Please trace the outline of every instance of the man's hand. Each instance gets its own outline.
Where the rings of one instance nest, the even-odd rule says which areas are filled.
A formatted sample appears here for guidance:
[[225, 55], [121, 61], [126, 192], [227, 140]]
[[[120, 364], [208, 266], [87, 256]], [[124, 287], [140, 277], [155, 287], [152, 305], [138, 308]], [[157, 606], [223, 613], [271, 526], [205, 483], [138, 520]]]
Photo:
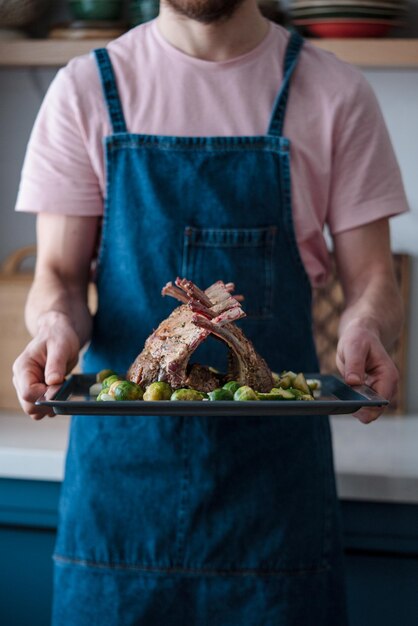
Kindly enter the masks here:
[[[369, 330], [354, 326], [346, 328], [341, 335], [338, 343], [336, 360], [338, 368], [346, 383], [350, 385], [358, 385], [365, 384], [371, 387], [380, 395], [389, 401], [395, 396], [399, 377], [397, 369], [377, 335]], [[384, 410], [380, 408], [363, 408], [354, 414], [362, 422], [366, 424], [378, 418]]]
[[98, 223], [97, 217], [79, 217], [40, 213], [37, 219], [37, 259], [34, 280], [27, 300], [25, 314], [27, 327], [33, 338], [13, 365], [14, 383], [23, 410], [36, 420], [52, 413], [37, 407], [33, 404], [46, 390], [47, 386], [62, 383], [66, 374], [70, 372], [77, 362], [80, 348], [90, 339], [92, 321], [87, 301], [87, 292], [90, 275], [91, 260], [94, 254]]
[[[345, 296], [345, 309], [341, 315], [337, 353], [337, 367], [347, 383], [351, 385], [366, 384], [386, 399], [391, 400], [395, 394], [398, 382], [398, 372], [387, 352], [399, 336], [403, 318], [401, 298], [394, 272], [390, 243], [388, 221], [383, 219], [349, 231], [345, 231], [334, 236], [334, 243], [337, 268]], [[370, 423], [382, 413], [381, 409], [362, 409], [354, 414], [364, 423]]]
[[63, 313], [50, 312], [44, 315], [40, 321], [38, 332], [22, 353], [16, 360], [13, 367], [13, 380], [17, 393], [19, 401], [24, 411], [33, 419], [37, 420], [41, 419], [46, 415], [53, 417], [54, 413], [43, 408], [35, 406], [34, 402], [46, 391], [47, 386], [62, 383], [66, 374], [70, 372], [77, 363], [80, 346], [79, 338], [71, 325], [69, 318]]

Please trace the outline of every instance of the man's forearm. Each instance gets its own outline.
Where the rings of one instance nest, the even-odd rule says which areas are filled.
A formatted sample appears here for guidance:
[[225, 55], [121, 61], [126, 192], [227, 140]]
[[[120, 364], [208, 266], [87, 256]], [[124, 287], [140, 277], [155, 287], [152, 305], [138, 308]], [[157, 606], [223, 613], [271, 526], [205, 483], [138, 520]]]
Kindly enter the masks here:
[[25, 311], [26, 326], [33, 337], [41, 330], [46, 330], [49, 326], [57, 324], [69, 324], [77, 334], [80, 342], [80, 349], [89, 339], [91, 334], [92, 320], [87, 303], [87, 285], [84, 289], [81, 285], [73, 286], [55, 273], [50, 271], [37, 274], [29, 294]]
[[356, 288], [351, 289], [348, 295], [345, 309], [341, 317], [339, 329], [340, 336], [347, 329], [355, 326], [369, 330], [378, 336], [386, 349], [390, 349], [399, 336], [403, 322], [403, 308], [399, 289], [393, 275], [375, 273]]

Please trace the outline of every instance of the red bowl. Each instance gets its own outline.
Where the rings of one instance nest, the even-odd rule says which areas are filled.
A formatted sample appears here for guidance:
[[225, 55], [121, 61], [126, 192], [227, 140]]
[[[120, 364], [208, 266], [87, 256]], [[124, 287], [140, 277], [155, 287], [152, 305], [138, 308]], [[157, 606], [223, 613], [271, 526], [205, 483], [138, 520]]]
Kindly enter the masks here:
[[305, 27], [309, 33], [315, 36], [323, 38], [363, 38], [384, 37], [394, 26], [394, 22], [368, 22], [358, 21], [313, 22], [308, 24], [303, 19]]

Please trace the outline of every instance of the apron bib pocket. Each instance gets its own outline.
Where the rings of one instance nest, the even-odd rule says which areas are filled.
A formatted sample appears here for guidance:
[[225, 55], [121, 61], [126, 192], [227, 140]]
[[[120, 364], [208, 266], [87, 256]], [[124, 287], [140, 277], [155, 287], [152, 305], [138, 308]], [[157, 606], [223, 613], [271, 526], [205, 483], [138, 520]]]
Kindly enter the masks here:
[[256, 228], [197, 228], [188, 225], [184, 230], [183, 249], [182, 275], [205, 288], [219, 279], [235, 283], [235, 291], [245, 296], [245, 309], [247, 317], [260, 319], [273, 317], [274, 273], [273, 256], [277, 227], [271, 226]]

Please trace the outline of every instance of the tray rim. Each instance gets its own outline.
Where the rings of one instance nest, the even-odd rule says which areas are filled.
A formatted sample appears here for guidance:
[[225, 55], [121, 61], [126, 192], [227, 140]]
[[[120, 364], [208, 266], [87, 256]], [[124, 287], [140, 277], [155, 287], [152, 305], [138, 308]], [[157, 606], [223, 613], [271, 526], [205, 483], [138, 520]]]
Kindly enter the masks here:
[[66, 393], [81, 379], [87, 379], [91, 385], [95, 378], [95, 374], [71, 374], [49, 399], [45, 399], [46, 392], [36, 400], [35, 406], [52, 408], [57, 415], [99, 415], [178, 416], [182, 415], [187, 416], [261, 416], [303, 415], [346, 414], [353, 413], [363, 407], [385, 407], [390, 403], [380, 396], [372, 389], [364, 385], [358, 386], [349, 386], [339, 377], [331, 374], [307, 373], [305, 378], [318, 378], [321, 382], [332, 383], [344, 394], [354, 394], [353, 398], [325, 400], [317, 399], [313, 403], [300, 400], [274, 401], [247, 401], [243, 402], [225, 401], [181, 401], [173, 402], [169, 400], [161, 401], [118, 401], [106, 403], [98, 403], [92, 400], [81, 400], [73, 401], [59, 398]]

